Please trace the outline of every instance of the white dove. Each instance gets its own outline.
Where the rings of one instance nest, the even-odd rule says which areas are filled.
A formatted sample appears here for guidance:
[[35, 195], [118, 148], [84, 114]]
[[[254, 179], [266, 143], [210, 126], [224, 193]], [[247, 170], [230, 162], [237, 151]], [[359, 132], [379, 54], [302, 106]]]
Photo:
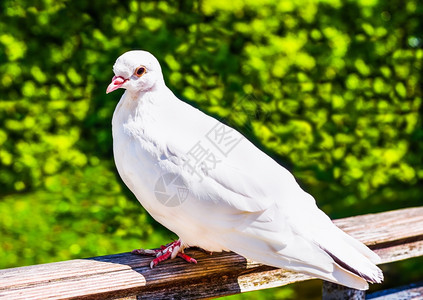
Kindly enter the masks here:
[[382, 271], [374, 264], [380, 261], [379, 257], [363, 244], [340, 230], [316, 205], [313, 197], [301, 189], [292, 174], [260, 150], [235, 130], [178, 99], [165, 84], [160, 65], [157, 59], [147, 51], [128, 51], [117, 59], [113, 67], [115, 75], [107, 89], [107, 94], [119, 88], [126, 89], [114, 112], [112, 123], [114, 158], [120, 176], [139, 201], [154, 219], [178, 235], [179, 239], [157, 250], [134, 250], [134, 253], [152, 254], [157, 257], [151, 262], [151, 267], [168, 258], [179, 256], [190, 262], [197, 262], [183, 253], [184, 248], [195, 246], [211, 252], [222, 251], [232, 251], [252, 260], [268, 265], [300, 272], [353, 288], [363, 290], [368, 288], [368, 282], [379, 283], [383, 280]]

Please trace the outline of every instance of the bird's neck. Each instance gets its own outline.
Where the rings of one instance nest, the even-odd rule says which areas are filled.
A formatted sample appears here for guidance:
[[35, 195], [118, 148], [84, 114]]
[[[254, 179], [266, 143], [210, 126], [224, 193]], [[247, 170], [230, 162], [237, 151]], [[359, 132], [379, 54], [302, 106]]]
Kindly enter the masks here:
[[125, 94], [124, 94], [128, 100], [135, 101], [152, 101], [156, 102], [160, 100], [162, 94], [166, 94], [170, 91], [165, 84], [163, 80], [162, 82], [158, 82], [150, 88], [146, 90], [142, 91], [136, 91], [126, 90]]
[[135, 116], [139, 116], [145, 113], [149, 114], [153, 111], [155, 111], [161, 107], [166, 107], [172, 104], [169, 102], [175, 101], [176, 98], [170, 90], [165, 86], [159, 89], [152, 89], [145, 91], [140, 92], [138, 91], [132, 91], [126, 90], [121, 99], [116, 109], [115, 113], [121, 110], [125, 115], [129, 114]]
[[178, 101], [171, 91], [166, 87], [155, 91], [148, 91], [140, 93], [131, 93], [129, 90], [125, 91], [114, 112], [112, 121], [113, 135], [114, 138], [126, 126], [140, 130], [139, 132], [144, 132], [146, 128], [156, 127], [154, 124], [166, 114]]

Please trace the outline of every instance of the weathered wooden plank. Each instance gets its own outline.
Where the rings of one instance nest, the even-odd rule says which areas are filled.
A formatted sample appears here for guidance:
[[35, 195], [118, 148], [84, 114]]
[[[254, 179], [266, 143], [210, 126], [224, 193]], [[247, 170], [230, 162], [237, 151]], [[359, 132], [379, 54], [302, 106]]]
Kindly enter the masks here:
[[393, 241], [399, 241], [417, 237], [423, 235], [423, 207], [418, 207], [414, 208], [409, 208], [374, 214], [370, 214], [335, 220], [334, 223], [343, 230], [367, 245], [380, 245], [385, 242], [390, 243]]
[[[201, 251], [191, 249], [187, 252], [199, 261], [198, 265], [188, 264], [179, 259], [163, 263], [153, 269], [149, 269], [150, 257], [143, 257], [126, 253], [86, 259], [81, 259], [10, 269], [0, 270], [0, 299], [135, 299], [136, 295], [138, 299], [207, 298], [284, 285], [294, 282], [306, 280], [310, 278], [304, 275], [260, 265], [233, 253], [216, 253], [211, 256]], [[423, 255], [423, 207], [335, 220], [335, 223], [348, 233], [369, 245], [381, 256], [384, 263]]]
[[379, 248], [373, 249], [381, 258], [382, 263], [388, 263], [402, 260], [415, 257], [423, 256], [423, 240], [418, 240], [420, 241], [415, 241], [405, 242], [402, 244], [395, 245], [391, 245]]
[[[235, 256], [231, 253], [223, 253], [211, 256], [199, 251], [192, 251], [193, 255], [201, 259], [201, 263], [197, 265], [189, 265], [181, 260], [175, 260], [171, 262], [166, 262], [158, 266], [153, 270], [148, 267], [152, 257], [143, 257], [127, 253], [83, 260], [76, 260], [4, 270], [0, 271], [0, 297], [23, 299], [31, 295], [30, 299], [50, 299], [79, 298], [89, 294], [92, 299], [102, 299], [127, 296], [128, 291], [132, 292], [141, 288], [153, 288], [161, 285], [165, 286], [169, 284], [174, 285], [201, 279], [203, 277], [212, 277], [223, 273], [218, 270], [231, 270], [231, 272], [239, 272], [248, 270], [248, 261], [239, 256]], [[257, 266], [258, 264], [250, 262], [251, 266]], [[21, 291], [26, 292], [21, 295]]]
[[335, 220], [334, 223], [343, 230], [352, 236], [363, 242], [376, 252], [381, 257], [382, 263], [387, 263], [420, 256], [423, 256], [423, 207], [403, 209], [375, 214], [364, 215]]

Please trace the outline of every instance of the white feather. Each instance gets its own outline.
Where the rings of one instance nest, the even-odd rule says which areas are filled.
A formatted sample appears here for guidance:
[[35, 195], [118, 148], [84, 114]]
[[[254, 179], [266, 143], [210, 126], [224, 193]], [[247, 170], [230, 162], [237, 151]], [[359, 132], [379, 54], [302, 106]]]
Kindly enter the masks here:
[[[117, 76], [131, 79], [122, 87], [127, 89], [116, 108], [112, 121], [115, 163], [122, 179], [149, 213], [159, 222], [178, 235], [187, 246], [197, 246], [210, 251], [230, 250], [261, 263], [307, 273], [334, 282], [358, 289], [368, 289], [367, 281], [380, 283], [383, 277], [381, 270], [370, 261], [377, 259], [377, 255], [362, 244], [338, 229], [323, 212], [318, 209], [312, 196], [302, 190], [290, 172], [278, 164], [237, 132], [178, 99], [165, 85], [158, 62], [150, 53], [142, 51], [133, 51], [120, 56], [114, 67]], [[189, 151], [199, 142], [207, 143], [206, 137], [215, 126], [224, 126], [240, 142], [225, 156], [208, 144], [219, 161], [214, 168], [197, 167], [194, 173], [186, 166]], [[177, 174], [189, 191], [188, 198], [178, 206], [170, 207], [159, 202], [154, 193], [157, 180], [165, 173]], [[142, 82], [130, 76], [139, 65], [148, 66]]]

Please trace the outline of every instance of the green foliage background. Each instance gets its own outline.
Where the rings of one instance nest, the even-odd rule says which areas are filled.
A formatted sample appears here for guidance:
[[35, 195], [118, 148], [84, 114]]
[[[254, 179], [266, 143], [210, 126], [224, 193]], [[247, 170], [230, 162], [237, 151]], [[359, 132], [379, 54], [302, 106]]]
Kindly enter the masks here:
[[163, 1], [1, 0], [0, 8], [0, 268], [123, 252], [141, 246], [154, 248], [173, 235], [153, 222], [118, 178], [112, 159], [111, 117], [121, 93], [104, 94], [112, 75], [111, 68], [116, 58], [129, 49], [144, 49], [153, 53], [161, 62], [167, 84], [181, 98], [236, 127], [279, 162], [291, 170], [305, 189], [315, 196], [320, 207], [333, 218], [410, 206], [421, 205], [423, 169], [423, 140], [422, 119], [423, 3], [418, 0], [301, 0]]

